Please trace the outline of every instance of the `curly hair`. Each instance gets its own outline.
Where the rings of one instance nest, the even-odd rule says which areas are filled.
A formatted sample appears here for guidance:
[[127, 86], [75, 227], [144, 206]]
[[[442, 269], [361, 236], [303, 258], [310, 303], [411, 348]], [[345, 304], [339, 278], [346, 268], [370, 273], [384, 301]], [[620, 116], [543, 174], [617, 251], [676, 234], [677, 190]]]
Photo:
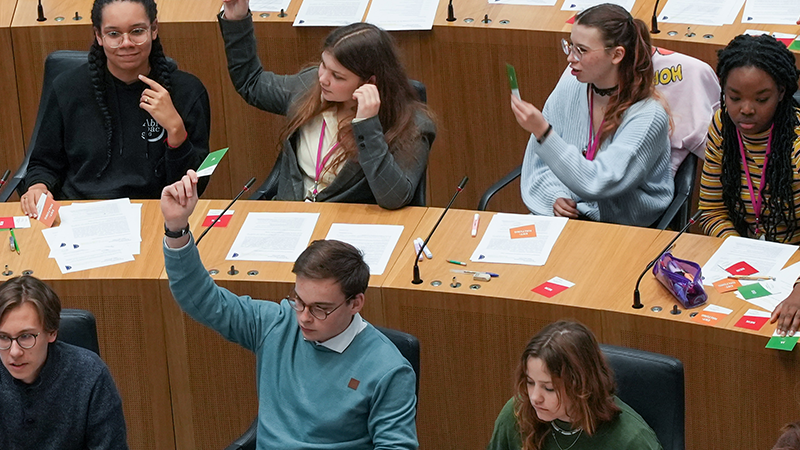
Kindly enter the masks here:
[[618, 67], [618, 90], [611, 96], [604, 115], [604, 123], [600, 133], [599, 143], [603, 141], [614, 133], [622, 122], [622, 116], [630, 106], [640, 101], [654, 96], [655, 88], [653, 83], [654, 73], [652, 54], [647, 26], [642, 20], [633, 18], [623, 7], [613, 4], [605, 3], [582, 10], [576, 17], [575, 24], [599, 29], [606, 47], [622, 46], [625, 50], [624, 56]]
[[748, 236], [748, 225], [745, 218], [746, 210], [741, 193], [741, 176], [743, 163], [738, 146], [738, 130], [727, 112], [724, 92], [728, 78], [732, 70], [745, 67], [753, 67], [761, 70], [770, 76], [783, 94], [772, 119], [773, 126], [769, 164], [762, 177], [763, 195], [766, 201], [762, 217], [766, 240], [775, 241], [779, 226], [786, 226], [786, 239], [792, 236], [796, 226], [793, 187], [793, 172], [792, 151], [794, 142], [797, 138], [795, 128], [799, 125], [795, 109], [797, 105], [793, 98], [800, 74], [796, 68], [794, 55], [787, 47], [769, 35], [752, 36], [742, 35], [736, 37], [723, 49], [718, 52], [717, 72], [723, 92], [720, 99], [721, 108], [727, 113], [722, 114], [722, 159], [720, 180], [722, 187], [722, 199], [736, 231], [743, 236]]
[[[103, 46], [98, 43], [96, 38], [93, 42], [89, 50], [88, 58], [91, 80], [95, 93], [95, 99], [103, 115], [104, 128], [106, 133], [106, 143], [107, 157], [105, 163], [95, 177], [99, 178], [110, 164], [112, 156], [113, 120], [108, 104], [107, 81], [107, 59]], [[155, 80], [164, 87], [167, 91], [171, 91], [171, 74], [176, 68], [166, 60], [160, 38], [156, 37], [152, 42], [149, 59], [152, 72], [149, 77]], [[102, 12], [106, 5], [116, 2], [126, 1], [140, 4], [144, 7], [147, 17], [151, 24], [157, 20], [157, 6], [154, 0], [94, 0], [91, 16], [94, 32], [100, 34], [102, 30]]]
[[564, 401], [565, 395], [572, 407], [567, 412], [574, 426], [580, 427], [588, 435], [593, 435], [600, 424], [613, 420], [621, 411], [614, 399], [616, 384], [613, 373], [600, 349], [596, 339], [592, 332], [582, 324], [569, 321], [560, 321], [548, 325], [530, 340], [520, 359], [517, 371], [517, 385], [514, 410], [522, 440], [522, 450], [538, 450], [544, 447], [545, 440], [551, 432], [550, 423], [539, 419], [529, 399], [527, 383], [527, 363], [530, 358], [539, 358], [548, 370], [560, 404]]

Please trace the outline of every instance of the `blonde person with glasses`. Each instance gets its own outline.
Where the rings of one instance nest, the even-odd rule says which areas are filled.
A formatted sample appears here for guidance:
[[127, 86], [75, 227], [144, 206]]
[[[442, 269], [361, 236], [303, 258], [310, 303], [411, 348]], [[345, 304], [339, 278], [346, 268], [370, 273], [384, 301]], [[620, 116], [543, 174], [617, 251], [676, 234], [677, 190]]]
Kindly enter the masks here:
[[588, 219], [629, 225], [648, 226], [654, 223], [673, 198], [673, 183], [670, 167], [669, 119], [661, 104], [654, 98], [653, 69], [648, 32], [645, 24], [617, 5], [603, 4], [586, 9], [577, 15], [569, 40], [561, 41], [569, 65], [541, 111], [535, 106], [512, 95], [511, 108], [519, 124], [531, 134], [521, 173], [522, 199], [533, 214]]
[[43, 193], [59, 199], [158, 198], [163, 187], [178, 180], [191, 168], [197, 168], [208, 153], [210, 120], [209, 98], [204, 86], [195, 76], [179, 70], [165, 57], [159, 37], [156, 3], [152, 0], [95, 0], [91, 13], [94, 35], [87, 62], [58, 76], [46, 105], [46, 112], [33, 148], [25, 181], [27, 192], [20, 197], [23, 213], [36, 218], [35, 205]]
[[7, 450], [45, 449], [72, 450], [127, 450], [126, 429], [120, 396], [107, 366], [94, 352], [62, 342], [57, 339], [60, 322], [61, 302], [55, 292], [43, 282], [31, 276], [13, 277], [0, 286], [0, 358], [3, 364], [0, 375], [0, 449]]

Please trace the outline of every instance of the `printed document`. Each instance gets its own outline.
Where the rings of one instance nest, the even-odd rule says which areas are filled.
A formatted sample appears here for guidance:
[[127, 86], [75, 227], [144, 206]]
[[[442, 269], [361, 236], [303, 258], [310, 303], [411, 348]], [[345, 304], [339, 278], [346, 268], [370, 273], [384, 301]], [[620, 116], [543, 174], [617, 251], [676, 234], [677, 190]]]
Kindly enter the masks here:
[[797, 19], [800, 18], [800, 1], [796, 0], [747, 0], [742, 18], [742, 23], [778, 24], [795, 25]]
[[365, 261], [370, 269], [370, 275], [380, 275], [384, 273], [386, 266], [403, 231], [404, 227], [400, 225], [351, 224], [340, 223], [333, 223], [325, 239], [342, 241], [351, 244], [362, 252]]
[[319, 213], [286, 213], [250, 212], [247, 217], [226, 257], [226, 260], [257, 261], [294, 262], [300, 254], [307, 247], [319, 217]]
[[366, 21], [384, 29], [388, 31], [409, 30], [431, 30], [439, 0], [372, 0], [366, 20]]
[[668, 23], [677, 23], [697, 25], [721, 26], [727, 24], [732, 24], [735, 20], [744, 3], [744, 0], [668, 0], [666, 4], [658, 16], [659, 22]]
[[545, 264], [553, 247], [567, 222], [568, 218], [515, 214], [497, 213], [493, 217], [470, 260], [474, 262], [480, 262], [518, 264], [540, 266]]
[[719, 248], [702, 268], [703, 284], [710, 286], [714, 283], [731, 275], [726, 269], [737, 263], [744, 262], [758, 271], [753, 275], [777, 277], [784, 266], [799, 247], [792, 245], [735, 236], [727, 238]]
[[361, 22], [364, 16], [369, 0], [303, 0], [297, 15], [293, 24], [295, 26], [342, 26], [357, 22]]

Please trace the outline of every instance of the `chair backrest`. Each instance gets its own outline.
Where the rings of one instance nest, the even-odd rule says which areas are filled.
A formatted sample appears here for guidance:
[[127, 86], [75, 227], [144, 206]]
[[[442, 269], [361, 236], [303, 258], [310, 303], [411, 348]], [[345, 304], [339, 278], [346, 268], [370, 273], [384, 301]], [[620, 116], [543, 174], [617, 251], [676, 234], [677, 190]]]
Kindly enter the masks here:
[[60, 322], [57, 339], [63, 342], [88, 349], [99, 355], [100, 353], [96, 322], [94, 315], [90, 312], [86, 310], [76, 309], [62, 309], [60, 317]]
[[27, 171], [31, 150], [35, 146], [41, 123], [45, 113], [45, 108], [52, 90], [53, 80], [59, 75], [86, 62], [88, 58], [88, 52], [84, 51], [63, 50], [55, 51], [48, 55], [45, 61], [43, 82], [37, 116], [33, 132], [23, 161], [8, 183], [0, 194], [0, 201], [6, 202], [16, 189], [22, 196], [24, 187], [24, 179]]
[[655, 432], [664, 450], [685, 450], [685, 425], [684, 421], [685, 411], [684, 374], [683, 364], [677, 359], [665, 355], [634, 349], [602, 344], [600, 347], [614, 372], [618, 387], [618, 397], [641, 415]]
[[691, 216], [691, 206], [690, 202], [695, 187], [698, 158], [694, 153], [688, 153], [680, 165], [677, 172], [674, 177], [674, 190], [673, 199], [668, 207], [664, 212], [656, 223], [656, 228], [663, 230], [669, 227], [675, 230], [680, 230], [687, 224]]
[[[262, 184], [250, 195], [249, 200], [268, 200], [273, 198], [277, 195], [278, 181], [280, 174], [280, 168], [282, 153], [279, 152], [278, 156], [269, 174]], [[426, 202], [427, 168], [418, 184], [417, 188], [408, 206], [426, 206]], [[423, 103], [427, 103], [427, 92], [424, 83], [416, 80], [410, 79], [410, 83], [417, 93], [419, 100]]]
[[416, 375], [416, 392], [418, 398], [419, 396], [420, 362], [420, 344], [418, 339], [413, 335], [397, 330], [376, 326], [375, 328], [385, 335], [396, 346], [400, 352], [408, 361], [411, 365]]

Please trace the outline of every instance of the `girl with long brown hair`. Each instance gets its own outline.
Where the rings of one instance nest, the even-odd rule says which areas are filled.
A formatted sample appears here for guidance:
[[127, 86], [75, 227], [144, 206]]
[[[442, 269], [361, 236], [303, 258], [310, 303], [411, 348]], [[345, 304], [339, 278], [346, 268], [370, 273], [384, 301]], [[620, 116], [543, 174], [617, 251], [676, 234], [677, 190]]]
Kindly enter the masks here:
[[237, 90], [249, 104], [270, 112], [288, 116], [281, 137], [282, 145], [276, 199], [368, 203], [375, 203], [387, 209], [397, 209], [410, 203], [425, 172], [431, 144], [435, 136], [434, 126], [425, 106], [419, 100], [398, 57], [393, 40], [386, 32], [370, 24], [357, 23], [336, 29], [325, 40], [318, 68], [306, 68], [295, 75], [280, 76], [264, 70], [256, 52], [256, 44], [248, 0], [224, 0], [224, 10], [219, 17], [231, 78]]
[[588, 449], [641, 450], [658, 450], [662, 449], [655, 434], [641, 416], [615, 396], [616, 386], [613, 373], [605, 359], [592, 332], [579, 322], [560, 321], [547, 326], [531, 339], [521, 357], [517, 371], [516, 395], [507, 402], [497, 419], [489, 450], [584, 450]]
[[593, 220], [643, 226], [651, 225], [667, 207], [673, 196], [673, 182], [670, 171], [669, 118], [661, 104], [654, 98], [653, 69], [646, 25], [618, 5], [602, 4], [586, 9], [577, 15], [569, 41], [561, 40], [569, 65], [542, 110], [512, 95], [511, 107], [519, 124], [532, 134], [526, 151], [521, 174], [522, 198], [533, 214], [578, 218], [582, 216]]

